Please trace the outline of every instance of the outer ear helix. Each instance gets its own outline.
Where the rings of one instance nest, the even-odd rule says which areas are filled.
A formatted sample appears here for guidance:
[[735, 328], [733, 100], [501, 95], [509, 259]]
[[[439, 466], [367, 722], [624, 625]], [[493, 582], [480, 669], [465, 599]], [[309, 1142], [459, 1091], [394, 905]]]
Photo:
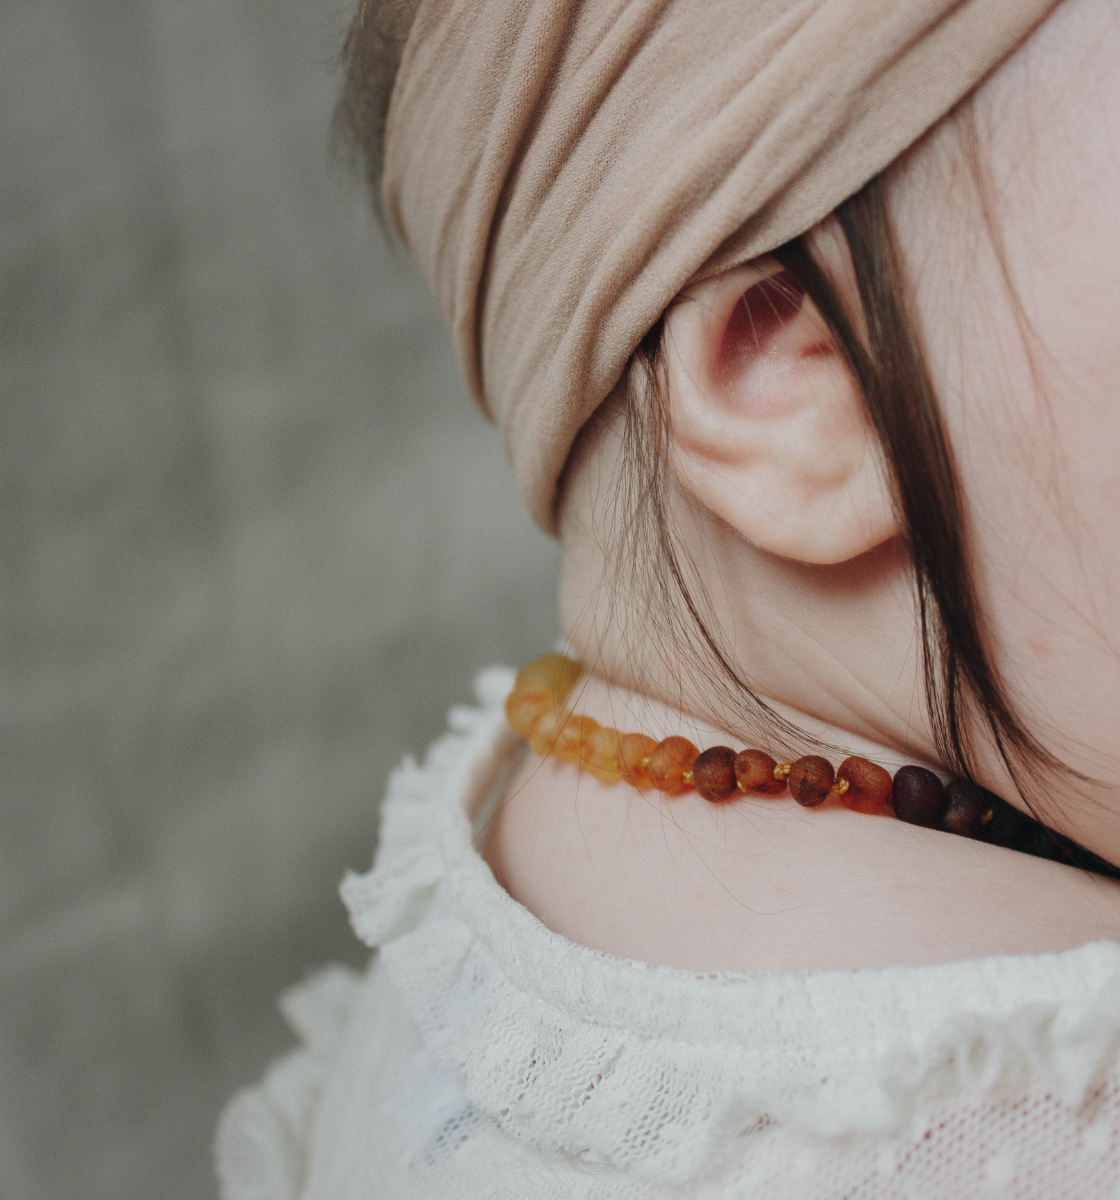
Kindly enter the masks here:
[[848, 560], [891, 538], [897, 531], [897, 517], [882, 467], [881, 451], [848, 367], [834, 350], [826, 325], [793, 276], [782, 269], [759, 277], [756, 269], [737, 268], [689, 290], [690, 302], [666, 313], [665, 356], [674, 469], [683, 488], [758, 547], [787, 558], [820, 565]]

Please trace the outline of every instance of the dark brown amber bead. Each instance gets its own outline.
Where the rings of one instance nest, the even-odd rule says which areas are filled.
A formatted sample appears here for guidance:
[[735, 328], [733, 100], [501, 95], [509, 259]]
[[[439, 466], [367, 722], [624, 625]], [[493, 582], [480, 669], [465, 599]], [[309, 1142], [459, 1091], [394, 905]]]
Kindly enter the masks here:
[[760, 750], [754, 749], [745, 749], [735, 757], [735, 772], [739, 788], [744, 792], [768, 795], [776, 795], [786, 790], [786, 780], [775, 777], [774, 770], [777, 764], [771, 756]]
[[941, 830], [968, 837], [975, 837], [980, 831], [982, 818], [985, 812], [983, 798], [979, 788], [964, 779], [958, 777], [950, 780], [946, 790], [946, 802], [938, 820], [937, 827]]
[[620, 757], [623, 776], [629, 784], [641, 790], [648, 790], [652, 785], [649, 772], [649, 759], [657, 745], [655, 740], [643, 734], [637, 733], [622, 734], [619, 740]]
[[890, 774], [882, 767], [862, 757], [852, 756], [842, 762], [836, 773], [836, 781], [838, 785], [846, 783], [848, 787], [835, 789], [842, 803], [851, 810], [863, 813], [877, 813], [890, 801], [892, 786]]
[[787, 780], [790, 793], [797, 802], [805, 807], [816, 807], [823, 803], [827, 797], [834, 781], [834, 773], [831, 764], [821, 756], [809, 755], [801, 758], [793, 763]]
[[688, 740], [679, 736], [672, 736], [659, 743], [650, 755], [649, 774], [654, 787], [667, 795], [680, 795], [692, 789], [692, 768], [699, 754], [698, 749]]
[[1032, 837], [1038, 823], [996, 795], [979, 788], [981, 808], [977, 831], [972, 835], [988, 843], [1018, 850], [1022, 850]]
[[892, 792], [894, 810], [898, 818], [906, 822], [918, 825], [931, 826], [937, 824], [946, 801], [945, 790], [939, 778], [933, 772], [915, 765], [908, 765], [899, 769], [894, 776]]
[[725, 746], [717, 746], [704, 751], [697, 757], [693, 766], [693, 780], [695, 788], [703, 798], [711, 802], [720, 802], [728, 800], [738, 793], [738, 786], [735, 768], [736, 756], [733, 750]]

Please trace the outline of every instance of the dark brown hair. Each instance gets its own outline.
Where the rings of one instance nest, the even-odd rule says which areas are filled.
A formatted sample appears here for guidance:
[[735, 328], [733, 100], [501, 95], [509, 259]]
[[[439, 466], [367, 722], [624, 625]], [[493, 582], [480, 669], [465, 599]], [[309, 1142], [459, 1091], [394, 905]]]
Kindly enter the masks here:
[[[1041, 790], [1030, 782], [1042, 771], [1069, 771], [1020, 723], [992, 661], [968, 559], [968, 522], [953, 457], [907, 297], [908, 289], [880, 178], [874, 178], [834, 213], [850, 251], [867, 337], [861, 338], [833, 283], [800, 236], [771, 253], [816, 306], [841, 357], [857, 381], [867, 414], [880, 440], [913, 570], [927, 708], [939, 757], [951, 772], [971, 778], [975, 762], [974, 728], [985, 730], [1029, 806]], [[657, 594], [646, 613], [673, 640], [687, 638], [722, 676], [726, 698], [737, 696], [753, 718], [793, 733], [753, 694], [709, 618], [710, 606], [698, 575], [669, 518], [666, 473], [670, 456], [665, 373], [662, 352], [663, 324], [659, 323], [646, 337], [630, 363], [625, 409], [624, 456], [635, 476], [620, 492], [629, 511], [623, 534], [625, 549], [614, 561], [658, 560], [652, 581]], [[686, 632], [670, 614], [682, 605], [692, 627]]]
[[[801, 237], [772, 252], [818, 309], [840, 353], [858, 383], [869, 418], [881, 443], [914, 573], [927, 706], [938, 753], [948, 769], [971, 778], [976, 758], [972, 729], [986, 730], [1028, 806], [1040, 790], [1029, 782], [1041, 770], [1066, 770], [1018, 720], [992, 661], [968, 560], [968, 522], [951, 451], [907, 298], [908, 290], [880, 179], [873, 179], [835, 211], [853, 262], [867, 335], [862, 339], [829, 278]], [[720, 677], [727, 696], [787, 734], [796, 732], [753, 694], [712, 622], [702, 584], [669, 519], [666, 479], [668, 419], [659, 321], [635, 352], [628, 372], [624, 438], [628, 478], [619, 482], [629, 509], [613, 559], [652, 585], [642, 600], [651, 619], [660, 621], [667, 646], [697, 646]], [[415, 7], [415, 0], [362, 0], [343, 49], [345, 79], [334, 131], [367, 181], [376, 207], [384, 152], [384, 129], [393, 82]]]

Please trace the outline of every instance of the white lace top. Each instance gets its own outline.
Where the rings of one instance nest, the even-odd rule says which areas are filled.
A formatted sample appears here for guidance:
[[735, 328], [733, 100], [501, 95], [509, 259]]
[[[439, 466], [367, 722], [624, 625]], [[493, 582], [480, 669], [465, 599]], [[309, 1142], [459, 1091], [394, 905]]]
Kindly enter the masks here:
[[1120, 945], [1099, 942], [1060, 954], [983, 959], [923, 967], [701, 974], [612, 958], [551, 933], [501, 889], [472, 845], [472, 830], [518, 745], [505, 726], [502, 706], [514, 674], [491, 668], [476, 682], [480, 708], [458, 708], [422, 767], [409, 760], [390, 779], [375, 870], [342, 884], [355, 931], [378, 952], [364, 977], [334, 967], [285, 997], [282, 1007], [304, 1044], [231, 1102], [218, 1129], [217, 1158], [224, 1200], [444, 1200], [671, 1197], [806, 1200], [999, 1197], [1048, 1200], [1120, 1196]]

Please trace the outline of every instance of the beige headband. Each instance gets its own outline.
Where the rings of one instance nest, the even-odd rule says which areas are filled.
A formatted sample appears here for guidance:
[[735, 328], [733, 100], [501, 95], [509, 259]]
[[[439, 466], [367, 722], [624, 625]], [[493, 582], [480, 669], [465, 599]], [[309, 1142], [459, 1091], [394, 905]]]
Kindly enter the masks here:
[[810, 228], [907, 148], [1023, 39], [1056, 0], [422, 0], [402, 58], [390, 108], [383, 196], [386, 210], [428, 280], [449, 322], [472, 394], [502, 429], [519, 484], [537, 524], [553, 532], [556, 483], [579, 429], [615, 386], [636, 346], [681, 289], [697, 277], [766, 252]]

